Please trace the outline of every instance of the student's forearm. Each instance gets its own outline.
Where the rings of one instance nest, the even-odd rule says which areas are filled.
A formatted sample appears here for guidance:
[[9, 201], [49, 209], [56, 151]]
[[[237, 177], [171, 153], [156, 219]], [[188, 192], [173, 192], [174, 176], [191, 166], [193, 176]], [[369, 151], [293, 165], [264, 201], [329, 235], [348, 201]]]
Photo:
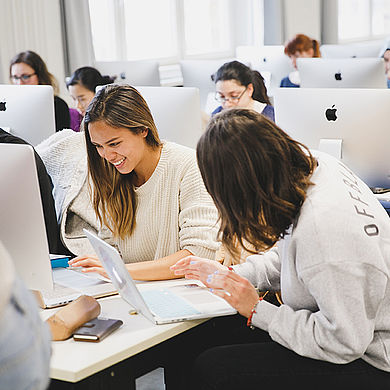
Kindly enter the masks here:
[[164, 280], [178, 278], [181, 276], [175, 274], [170, 270], [170, 266], [174, 265], [177, 261], [187, 256], [192, 255], [190, 251], [183, 249], [173, 254], [163, 258], [155, 260], [136, 263], [127, 264], [126, 266], [130, 273], [133, 279], [138, 280]]

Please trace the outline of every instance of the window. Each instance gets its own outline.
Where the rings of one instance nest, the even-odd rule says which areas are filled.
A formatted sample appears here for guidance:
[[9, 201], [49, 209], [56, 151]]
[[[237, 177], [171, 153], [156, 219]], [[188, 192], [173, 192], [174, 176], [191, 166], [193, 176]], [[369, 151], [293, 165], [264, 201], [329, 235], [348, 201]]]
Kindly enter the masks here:
[[184, 0], [184, 13], [185, 55], [189, 56], [194, 55], [201, 55], [219, 52], [229, 52], [231, 49], [230, 24], [229, 7], [226, 7], [226, 0]]
[[390, 33], [390, 2], [387, 0], [338, 0], [338, 31], [339, 41], [364, 40], [379, 38], [383, 37]]
[[[225, 58], [234, 56], [236, 43], [232, 24], [233, 16], [237, 9], [236, 0], [89, 0], [92, 35], [96, 61], [140, 60], [147, 59], [158, 59], [162, 64], [177, 63], [180, 59], [191, 58]], [[240, 0], [240, 7], [250, 9], [249, 14], [254, 14], [260, 9], [259, 5], [264, 0]], [[263, 35], [262, 31], [252, 31], [252, 40]], [[258, 21], [260, 15], [256, 15], [257, 22], [252, 22], [253, 30], [260, 28]], [[247, 25], [252, 25], [250, 20]], [[244, 44], [252, 44], [252, 41]]]

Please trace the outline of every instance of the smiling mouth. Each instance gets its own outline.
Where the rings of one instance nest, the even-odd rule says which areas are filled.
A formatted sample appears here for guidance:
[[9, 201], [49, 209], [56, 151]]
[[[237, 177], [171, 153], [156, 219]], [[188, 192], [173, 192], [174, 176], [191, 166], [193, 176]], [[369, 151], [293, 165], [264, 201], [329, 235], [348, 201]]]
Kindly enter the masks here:
[[116, 162], [111, 163], [116, 167], [117, 167], [123, 163], [125, 159], [125, 157], [120, 160]]

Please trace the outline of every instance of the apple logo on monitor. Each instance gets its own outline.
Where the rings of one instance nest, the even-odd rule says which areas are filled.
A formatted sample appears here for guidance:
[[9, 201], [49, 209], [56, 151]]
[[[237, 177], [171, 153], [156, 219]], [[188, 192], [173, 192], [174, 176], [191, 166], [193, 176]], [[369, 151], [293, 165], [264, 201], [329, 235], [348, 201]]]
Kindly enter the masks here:
[[334, 76], [337, 81], [341, 81], [342, 79], [341, 71], [337, 71], [339, 72], [336, 72]]
[[0, 102], [0, 111], [6, 111], [6, 102], [4, 101], [2, 102]]
[[332, 105], [332, 107], [327, 109], [325, 112], [326, 119], [329, 121], [335, 121], [337, 118], [336, 111], [338, 110], [335, 107], [335, 105]]

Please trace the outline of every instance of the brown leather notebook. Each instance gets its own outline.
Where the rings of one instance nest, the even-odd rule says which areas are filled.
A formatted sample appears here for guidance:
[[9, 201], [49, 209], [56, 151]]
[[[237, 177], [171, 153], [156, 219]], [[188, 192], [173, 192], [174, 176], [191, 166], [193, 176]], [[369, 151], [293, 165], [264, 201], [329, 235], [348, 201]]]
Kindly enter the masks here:
[[123, 324], [123, 321], [118, 319], [102, 318], [96, 318], [86, 323], [75, 331], [73, 335], [73, 339], [77, 341], [99, 342], [118, 328]]

